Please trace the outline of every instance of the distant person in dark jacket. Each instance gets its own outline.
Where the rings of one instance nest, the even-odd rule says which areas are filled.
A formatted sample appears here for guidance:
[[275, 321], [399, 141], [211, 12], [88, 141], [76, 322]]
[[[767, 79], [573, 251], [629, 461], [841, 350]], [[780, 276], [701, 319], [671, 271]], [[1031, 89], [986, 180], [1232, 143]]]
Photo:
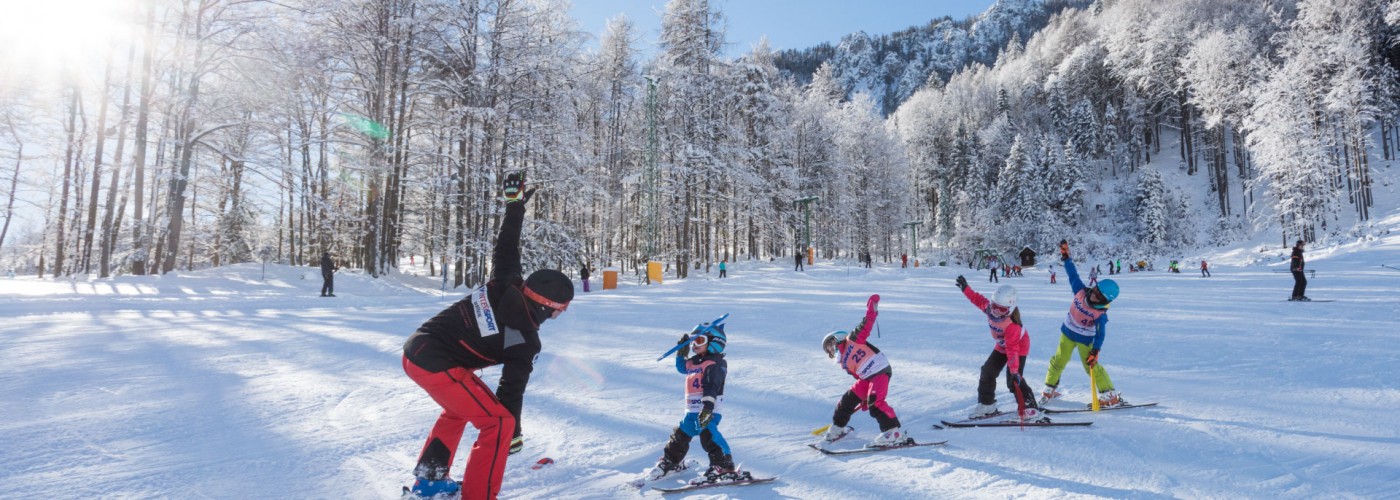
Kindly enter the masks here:
[[1307, 284], [1307, 281], [1304, 274], [1305, 263], [1303, 254], [1305, 243], [1302, 239], [1298, 239], [1293, 247], [1290, 264], [1290, 270], [1295, 282], [1290, 301], [1309, 301], [1312, 300], [1304, 295]]
[[334, 286], [333, 281], [334, 274], [339, 268], [331, 257], [331, 255], [328, 251], [323, 253], [320, 262], [320, 266], [323, 279], [323, 286], [321, 292], [321, 297], [335, 297], [333, 290]]
[[585, 263], [580, 270], [580, 275], [584, 293], [590, 292], [590, 282], [589, 284], [590, 273], [589, 266]]
[[[525, 390], [537, 355], [541, 352], [540, 325], [564, 312], [575, 294], [572, 281], [559, 270], [540, 269], [522, 280], [520, 237], [527, 204], [534, 190], [525, 191], [524, 173], [509, 175], [504, 182], [505, 213], [492, 255], [491, 280], [423, 324], [405, 342], [402, 364], [407, 375], [427, 392], [443, 410], [429, 434], [414, 470], [416, 478], [412, 492], [424, 498], [442, 494], [465, 500], [495, 498], [499, 495], [508, 454], [523, 449], [520, 419]], [[460, 483], [451, 480], [448, 474], [467, 423], [471, 423], [478, 433]], [[501, 364], [499, 385], [493, 394], [474, 371]]]
[[802, 253], [799, 250], [795, 255], [795, 271], [799, 271], [804, 270]]

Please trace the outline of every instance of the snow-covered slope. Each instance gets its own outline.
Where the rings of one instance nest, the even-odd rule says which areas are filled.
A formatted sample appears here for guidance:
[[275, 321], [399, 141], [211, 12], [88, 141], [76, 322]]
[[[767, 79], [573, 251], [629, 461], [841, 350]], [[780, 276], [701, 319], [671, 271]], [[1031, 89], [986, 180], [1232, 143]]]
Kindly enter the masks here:
[[[630, 498], [640, 494], [624, 484], [652, 463], [681, 414], [681, 376], [657, 357], [694, 324], [728, 312], [730, 370], [722, 428], [739, 462], [756, 474], [782, 476], [773, 484], [710, 490], [705, 494], [746, 498], [1143, 497], [1380, 497], [1393, 495], [1400, 473], [1400, 428], [1393, 424], [1400, 397], [1394, 383], [1400, 272], [1379, 265], [1400, 266], [1400, 233], [1360, 243], [1309, 252], [1316, 275], [1307, 295], [1336, 302], [1286, 303], [1291, 279], [1274, 265], [1216, 266], [1213, 278], [1159, 272], [1116, 275], [1124, 291], [1112, 310], [1102, 361], [1128, 401], [1161, 403], [1160, 408], [1062, 417], [1096, 422], [1090, 428], [932, 430], [931, 423], [965, 415], [974, 405], [978, 368], [992, 348], [985, 321], [952, 286], [957, 273], [966, 273], [978, 291], [994, 291], [983, 273], [953, 268], [861, 269], [827, 261], [798, 274], [779, 264], [739, 262], [724, 281], [704, 276], [646, 288], [625, 277], [622, 289], [581, 295], [562, 319], [544, 325], [544, 346], [525, 399], [525, 452], [510, 458], [503, 498]], [[0, 430], [0, 498], [396, 498], [438, 409], [400, 370], [400, 343], [419, 324], [458, 296], [439, 296], [428, 279], [373, 280], [345, 272], [337, 279], [337, 298], [320, 298], [313, 269], [237, 266], [184, 275], [92, 281], [0, 280]], [[877, 344], [894, 362], [890, 402], [917, 440], [950, 440], [947, 446], [843, 457], [822, 456], [805, 447], [811, 430], [825, 424], [850, 379], [824, 357], [817, 342], [827, 330], [852, 327], [872, 292], [882, 294]], [[1033, 341], [1027, 377], [1038, 391], [1070, 297], [1068, 284], [1050, 285], [1043, 266], [1002, 282], [1016, 285]], [[1062, 383], [1068, 401], [1087, 402], [1088, 382], [1083, 372], [1071, 366]], [[875, 436], [874, 420], [862, 412], [853, 419], [863, 440]], [[527, 466], [544, 455], [559, 463], [535, 472]], [[1003, 409], [1015, 404], [1003, 389], [998, 391]], [[500, 370], [491, 368], [482, 375], [493, 385]], [[1390, 214], [1382, 223], [1400, 227], [1400, 215]]]

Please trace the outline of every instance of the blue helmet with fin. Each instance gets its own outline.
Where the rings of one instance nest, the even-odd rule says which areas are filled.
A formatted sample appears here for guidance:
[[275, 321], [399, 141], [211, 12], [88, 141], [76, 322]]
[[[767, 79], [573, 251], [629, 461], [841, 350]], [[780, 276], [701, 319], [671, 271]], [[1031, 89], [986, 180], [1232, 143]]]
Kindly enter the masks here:
[[698, 355], [699, 353], [693, 350], [703, 345], [706, 352], [719, 354], [723, 352], [727, 341], [727, 337], [724, 331], [724, 327], [723, 320], [727, 318], [728, 314], [715, 321], [710, 323], [702, 323], [696, 326], [690, 334], [693, 340], [704, 336], [703, 341], [695, 344], [692, 348], [692, 355]]
[[727, 342], [727, 338], [724, 329], [723, 323], [711, 326], [706, 334], [709, 338], [708, 347], [709, 352], [718, 354], [723, 352]]

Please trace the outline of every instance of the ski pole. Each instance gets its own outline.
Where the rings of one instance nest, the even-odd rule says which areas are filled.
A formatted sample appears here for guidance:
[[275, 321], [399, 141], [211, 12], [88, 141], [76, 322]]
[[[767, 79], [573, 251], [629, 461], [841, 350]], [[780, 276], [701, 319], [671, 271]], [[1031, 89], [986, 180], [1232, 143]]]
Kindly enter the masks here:
[[1100, 404], [1099, 399], [1097, 396], [1098, 391], [1097, 390], [1096, 382], [1093, 371], [1097, 366], [1096, 362], [1095, 365], [1090, 368], [1089, 373], [1091, 385], [1091, 407], [1092, 411], [1096, 412], [1100, 411]]
[[812, 431], [811, 434], [815, 436], [820, 435], [826, 432], [833, 424], [828, 424]]
[[697, 336], [707, 333], [716, 326], [721, 325], [724, 320], [729, 316], [729, 312], [711, 322], [706, 324], [697, 325], [697, 331], [688, 337], [687, 342], [679, 343], [675, 346], [667, 351], [657, 358], [658, 362], [677, 351]]

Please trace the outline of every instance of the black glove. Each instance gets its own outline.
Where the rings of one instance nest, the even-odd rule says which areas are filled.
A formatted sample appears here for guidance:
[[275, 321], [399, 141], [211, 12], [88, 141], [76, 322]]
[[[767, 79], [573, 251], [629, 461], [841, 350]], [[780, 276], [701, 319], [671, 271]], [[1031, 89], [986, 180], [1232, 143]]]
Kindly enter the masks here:
[[520, 452], [523, 448], [523, 436], [517, 436], [512, 439], [509, 449], [508, 454], [514, 454]]
[[502, 193], [507, 202], [528, 202], [534, 191], [534, 188], [526, 190], [526, 173], [522, 171], [508, 174], [503, 182]]
[[1091, 349], [1088, 356], [1085, 361], [1086, 365], [1091, 368], [1097, 364], [1098, 358], [1099, 349]]
[[713, 416], [714, 403], [710, 401], [705, 401], [703, 404], [703, 408], [698, 417], [698, 422], [701, 429], [703, 429], [707, 427]]
[[968, 287], [968, 283], [964, 276], [960, 275], [956, 277], [955, 283], [959, 290], [964, 290]]
[[[692, 338], [687, 334], [682, 334], [681, 338], [678, 340], [677, 345], [682, 346], [690, 342]], [[688, 353], [688, 349], [684, 347], [676, 349], [676, 356], [680, 358], [685, 358]]]
[[1013, 387], [1018, 387], [1022, 384], [1023, 380], [1021, 374], [1013, 372], [1009, 375], [1008, 379]]

